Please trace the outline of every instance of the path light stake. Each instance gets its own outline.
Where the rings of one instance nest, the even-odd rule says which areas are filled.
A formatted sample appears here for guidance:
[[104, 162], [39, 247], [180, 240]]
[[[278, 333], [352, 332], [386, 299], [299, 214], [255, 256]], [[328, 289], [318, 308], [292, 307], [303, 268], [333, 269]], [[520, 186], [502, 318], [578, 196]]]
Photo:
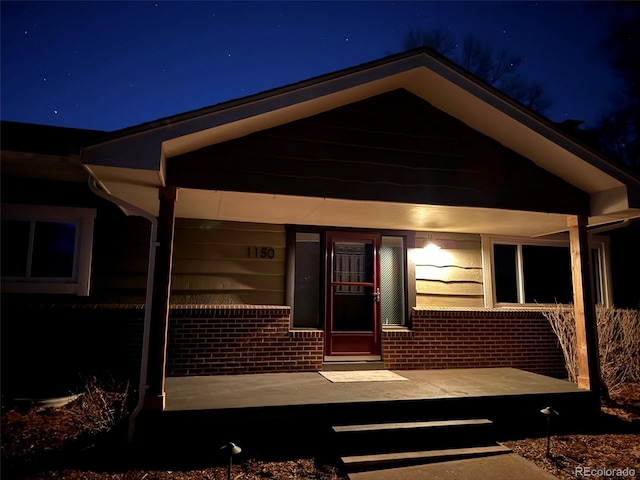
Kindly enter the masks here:
[[241, 453], [242, 449], [233, 442], [229, 442], [229, 443], [221, 447], [220, 450], [225, 453], [229, 456], [228, 473], [228, 480], [231, 480], [232, 460], [234, 455]]
[[547, 436], [546, 457], [549, 458], [550, 456], [550, 449], [551, 427], [551, 416], [559, 416], [559, 413], [548, 406], [544, 408], [539, 412], [546, 416], [547, 420]]

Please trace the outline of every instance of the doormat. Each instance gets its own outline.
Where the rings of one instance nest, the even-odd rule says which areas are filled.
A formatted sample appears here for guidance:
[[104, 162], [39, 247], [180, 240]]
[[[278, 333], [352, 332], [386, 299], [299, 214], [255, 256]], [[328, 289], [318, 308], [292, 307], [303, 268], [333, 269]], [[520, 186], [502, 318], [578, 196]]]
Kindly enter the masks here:
[[318, 373], [324, 377], [329, 381], [333, 383], [369, 382], [400, 381], [404, 381], [408, 379], [388, 370], [362, 370], [360, 371], [319, 371]]

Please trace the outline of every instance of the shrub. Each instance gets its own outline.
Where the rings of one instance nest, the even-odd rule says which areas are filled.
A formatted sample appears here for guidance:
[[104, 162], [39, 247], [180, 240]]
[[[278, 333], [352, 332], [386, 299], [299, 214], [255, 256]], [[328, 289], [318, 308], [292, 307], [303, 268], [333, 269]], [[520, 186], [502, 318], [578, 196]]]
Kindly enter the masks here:
[[[640, 310], [630, 309], [620, 309], [598, 306], [596, 310], [596, 318], [598, 337], [601, 378], [609, 393], [615, 393], [625, 382], [640, 382]], [[564, 355], [569, 381], [576, 383], [578, 374], [576, 338], [574, 312], [573, 308], [559, 305], [543, 312], [558, 339]]]

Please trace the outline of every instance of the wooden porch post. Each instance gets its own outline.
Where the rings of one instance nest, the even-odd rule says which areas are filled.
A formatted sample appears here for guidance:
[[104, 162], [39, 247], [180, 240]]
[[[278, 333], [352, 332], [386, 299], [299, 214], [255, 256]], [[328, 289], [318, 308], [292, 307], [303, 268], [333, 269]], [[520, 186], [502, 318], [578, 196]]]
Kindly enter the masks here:
[[177, 187], [162, 187], [159, 189], [158, 244], [156, 252], [154, 283], [154, 288], [151, 305], [151, 310], [147, 375], [148, 388], [145, 397], [144, 406], [153, 409], [164, 410], [165, 400], [165, 377], [167, 337], [169, 318], [169, 304], [171, 288], [172, 262], [175, 219], [175, 204], [177, 200]]
[[574, 314], [576, 330], [578, 373], [577, 383], [579, 388], [595, 391], [599, 391], [601, 386], [596, 315], [591, 279], [591, 258], [588, 241], [587, 226], [587, 215], [576, 215], [567, 217], [567, 224], [569, 228], [574, 306]]

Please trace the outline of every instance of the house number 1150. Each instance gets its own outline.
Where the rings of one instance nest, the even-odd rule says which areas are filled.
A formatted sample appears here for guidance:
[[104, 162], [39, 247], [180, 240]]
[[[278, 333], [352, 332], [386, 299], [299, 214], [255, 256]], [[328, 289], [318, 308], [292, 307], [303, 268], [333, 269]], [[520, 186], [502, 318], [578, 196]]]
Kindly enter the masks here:
[[275, 254], [275, 250], [271, 247], [247, 247], [247, 254], [248, 258], [274, 259]]

